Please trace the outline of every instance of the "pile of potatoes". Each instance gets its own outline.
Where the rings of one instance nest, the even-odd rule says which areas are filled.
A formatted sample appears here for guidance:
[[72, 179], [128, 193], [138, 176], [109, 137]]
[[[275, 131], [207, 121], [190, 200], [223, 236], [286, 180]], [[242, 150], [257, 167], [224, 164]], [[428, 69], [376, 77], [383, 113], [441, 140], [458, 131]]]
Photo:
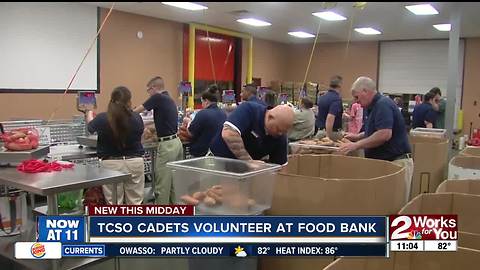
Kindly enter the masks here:
[[228, 189], [226, 190], [220, 185], [215, 185], [205, 191], [199, 191], [192, 194], [191, 196], [186, 194], [179, 198], [186, 204], [191, 205], [197, 205], [203, 202], [203, 204], [209, 207], [224, 205], [231, 208], [238, 209], [247, 209], [254, 206], [256, 204], [255, 200], [254, 200], [239, 192], [234, 192]]
[[299, 142], [299, 144], [312, 145], [328, 146], [337, 147], [341, 147], [339, 146], [343, 143], [350, 143], [351, 141], [345, 138], [343, 138], [340, 140], [334, 141], [330, 139], [327, 137], [320, 139], [313, 139], [303, 140]]

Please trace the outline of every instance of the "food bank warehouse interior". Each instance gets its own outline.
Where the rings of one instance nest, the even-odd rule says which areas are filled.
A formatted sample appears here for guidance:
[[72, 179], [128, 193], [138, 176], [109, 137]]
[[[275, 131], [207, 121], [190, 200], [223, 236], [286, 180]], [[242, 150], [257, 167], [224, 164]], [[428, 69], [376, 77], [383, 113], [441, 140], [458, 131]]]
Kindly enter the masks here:
[[[470, 2], [72, 2], [0, 3], [0, 269], [236, 269], [287, 270], [300, 269], [476, 269], [480, 262], [480, 60], [480, 3]], [[64, 237], [68, 240], [81, 234], [81, 243], [58, 242], [53, 229], [43, 236], [43, 229], [81, 224], [83, 229]], [[436, 243], [450, 252], [429, 251], [432, 239], [445, 240], [449, 237], [456, 241]], [[314, 217], [360, 216], [355, 223], [347, 217], [314, 224]], [[293, 248], [285, 246], [248, 246], [261, 243], [300, 244], [302, 239], [311, 244]], [[324, 233], [339, 245], [337, 249], [311, 234]], [[400, 221], [415, 224], [402, 234], [392, 226], [401, 226]], [[403, 219], [412, 215], [425, 215], [426, 219]], [[358, 244], [360, 235], [373, 241]], [[374, 252], [384, 240], [381, 256]], [[404, 234], [406, 241], [389, 242]], [[290, 227], [279, 220], [292, 218]], [[59, 257], [51, 257], [51, 250], [59, 251]], [[108, 216], [119, 222], [107, 223]], [[285, 235], [293, 228], [297, 234]]]

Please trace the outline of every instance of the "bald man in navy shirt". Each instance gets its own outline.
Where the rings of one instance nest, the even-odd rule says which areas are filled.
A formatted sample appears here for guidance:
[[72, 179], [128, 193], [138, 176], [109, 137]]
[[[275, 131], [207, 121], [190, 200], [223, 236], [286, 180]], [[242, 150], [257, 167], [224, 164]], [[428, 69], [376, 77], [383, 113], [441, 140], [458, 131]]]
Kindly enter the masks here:
[[283, 165], [287, 163], [288, 146], [287, 145], [287, 136], [288, 130], [293, 126], [294, 114], [293, 109], [286, 105], [279, 105], [268, 111], [266, 106], [253, 102], [244, 102], [233, 112], [228, 116], [223, 128], [216, 136], [211, 146], [211, 152], [216, 156], [245, 160], [261, 160], [267, 156], [269, 156], [268, 162]]

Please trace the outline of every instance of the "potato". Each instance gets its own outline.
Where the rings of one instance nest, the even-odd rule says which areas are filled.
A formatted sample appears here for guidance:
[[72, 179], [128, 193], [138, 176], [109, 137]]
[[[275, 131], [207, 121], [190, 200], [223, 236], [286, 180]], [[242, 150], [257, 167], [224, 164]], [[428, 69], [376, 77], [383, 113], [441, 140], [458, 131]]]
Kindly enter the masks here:
[[228, 198], [228, 205], [233, 208], [236, 209], [244, 209], [248, 208], [248, 198], [244, 195], [240, 193], [238, 193], [233, 195]]
[[248, 199], [248, 201], [247, 202], [249, 207], [253, 207], [256, 203], [257, 202], [253, 199]]
[[208, 206], [214, 206], [216, 203], [215, 199], [211, 198], [213, 197], [206, 196], [203, 201], [204, 204]]
[[189, 205], [197, 205], [199, 204], [199, 200], [196, 199], [188, 195], [184, 195], [179, 198], [185, 203]]
[[215, 192], [214, 193], [214, 189], [209, 189], [206, 194], [208, 198], [209, 197], [213, 198], [216, 202], [221, 203], [222, 203], [223, 199], [223, 196], [219, 195]]
[[217, 195], [219, 193], [221, 194], [222, 189], [223, 191], [223, 187], [220, 185], [216, 185], [212, 186], [212, 188], [215, 192], [216, 190]]
[[194, 198], [198, 200], [202, 200], [206, 197], [206, 193], [204, 192], [196, 192], [191, 196]]

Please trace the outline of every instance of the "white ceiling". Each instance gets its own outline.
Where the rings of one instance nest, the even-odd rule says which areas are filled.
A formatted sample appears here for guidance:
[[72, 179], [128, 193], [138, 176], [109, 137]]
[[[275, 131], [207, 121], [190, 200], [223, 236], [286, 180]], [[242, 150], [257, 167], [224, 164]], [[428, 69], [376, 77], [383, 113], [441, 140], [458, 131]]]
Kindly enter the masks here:
[[[287, 43], [312, 42], [313, 39], [298, 39], [286, 34], [290, 31], [305, 31], [315, 34], [320, 24], [319, 42], [326, 42], [345, 41], [349, 39], [353, 41], [382, 40], [427, 39], [441, 39], [450, 37], [448, 32], [441, 32], [433, 28], [433, 24], [449, 23], [450, 14], [454, 5], [459, 5], [461, 17], [461, 37], [473, 37], [480, 36], [480, 3], [472, 2], [430, 2], [439, 11], [439, 15], [423, 16], [417, 16], [409, 12], [404, 6], [419, 2], [368, 2], [363, 10], [352, 6], [355, 2], [237, 2], [196, 2], [209, 7], [203, 11], [190, 11], [164, 5], [159, 2], [116, 2], [115, 9], [127, 12], [186, 23], [193, 22], [201, 23], [252, 34], [255, 37]], [[348, 18], [348, 20], [333, 22], [325, 21], [312, 15], [312, 12], [323, 11], [328, 10], [334, 11]], [[236, 22], [236, 18], [253, 17], [271, 22], [271, 26], [257, 28]], [[364, 36], [352, 30], [356, 27], [372, 27], [381, 31], [383, 35], [371, 36]], [[109, 8], [113, 2], [92, 2], [88, 3], [102, 7]], [[246, 11], [246, 13], [238, 13], [238, 11]]]

